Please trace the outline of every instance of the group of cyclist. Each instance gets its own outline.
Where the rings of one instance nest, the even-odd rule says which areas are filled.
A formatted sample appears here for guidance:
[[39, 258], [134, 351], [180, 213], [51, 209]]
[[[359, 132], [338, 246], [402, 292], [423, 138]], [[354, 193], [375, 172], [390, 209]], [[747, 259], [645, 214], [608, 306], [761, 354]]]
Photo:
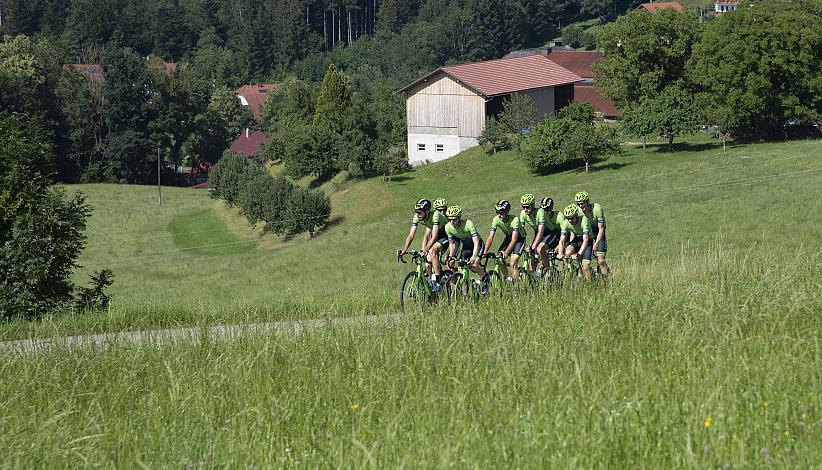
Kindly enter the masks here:
[[496, 213], [491, 223], [486, 243], [479, 233], [474, 222], [464, 216], [461, 207], [454, 205], [449, 206], [444, 197], [433, 200], [419, 199], [415, 204], [411, 227], [403, 245], [397, 252], [398, 256], [405, 254], [415, 237], [420, 225], [424, 227], [421, 250], [426, 257], [428, 274], [434, 291], [438, 290], [442, 272], [440, 257], [445, 252], [448, 257], [447, 265], [451, 270], [455, 259], [469, 259], [469, 268], [484, 280], [487, 274], [479, 259], [492, 251], [492, 244], [495, 238], [503, 237], [496, 254], [498, 260], [509, 260], [500, 264], [500, 273], [511, 279], [520, 279], [519, 258], [525, 253], [531, 253], [530, 268], [536, 277], [548, 269], [553, 258], [565, 260], [580, 259], [584, 278], [590, 281], [592, 259], [596, 257], [600, 275], [606, 278], [608, 274], [606, 226], [604, 212], [600, 204], [591, 202], [588, 192], [581, 191], [575, 194], [575, 202], [555, 213], [553, 198], [545, 197], [538, 202], [533, 194], [524, 194], [520, 200], [521, 210], [518, 215], [511, 215], [511, 203], [506, 200], [497, 201], [494, 208]]

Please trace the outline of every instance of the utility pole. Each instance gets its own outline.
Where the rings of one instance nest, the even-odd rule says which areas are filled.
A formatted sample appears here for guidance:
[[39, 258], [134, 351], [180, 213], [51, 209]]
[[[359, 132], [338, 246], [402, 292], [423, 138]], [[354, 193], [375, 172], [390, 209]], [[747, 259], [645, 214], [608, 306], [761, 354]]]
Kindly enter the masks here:
[[157, 156], [158, 154], [157, 167], [157, 175], [158, 195], [158, 202], [160, 207], [162, 206], [161, 183], [161, 164], [160, 149], [158, 146], [158, 151]]

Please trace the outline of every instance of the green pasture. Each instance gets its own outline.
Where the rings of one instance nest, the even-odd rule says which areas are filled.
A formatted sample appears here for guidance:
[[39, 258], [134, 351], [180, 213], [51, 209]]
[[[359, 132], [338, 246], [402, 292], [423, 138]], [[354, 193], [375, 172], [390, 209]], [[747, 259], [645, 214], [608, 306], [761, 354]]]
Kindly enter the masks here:
[[92, 271], [109, 266], [116, 275], [109, 312], [46, 319], [36, 323], [17, 322], [0, 326], [0, 335], [7, 338], [128, 329], [147, 329], [176, 326], [269, 321], [290, 318], [350, 316], [398, 311], [398, 285], [408, 266], [397, 263], [393, 253], [407, 234], [414, 201], [421, 197], [446, 197], [451, 204], [461, 204], [467, 217], [475, 221], [486, 238], [494, 201], [508, 197], [516, 207], [520, 195], [527, 192], [554, 197], [559, 207], [571, 201], [574, 193], [585, 188], [604, 207], [608, 218], [609, 254], [618, 273], [625, 259], [662, 260], [682, 252], [699, 253], [720, 239], [732, 256], [743, 256], [753, 251], [779, 252], [820, 247], [822, 229], [816, 216], [822, 208], [822, 165], [818, 158], [822, 146], [817, 140], [729, 146], [725, 154], [715, 142], [698, 142], [669, 153], [652, 146], [645, 150], [628, 146], [622, 155], [594, 165], [589, 174], [574, 169], [543, 176], [529, 174], [514, 151], [489, 155], [477, 148], [441, 163], [422, 166], [387, 183], [378, 178], [354, 182], [329, 184], [333, 209], [331, 227], [312, 240], [303, 235], [291, 240], [262, 235], [202, 191], [164, 187], [162, 208], [157, 205], [156, 188], [148, 186], [84, 185], [68, 188], [85, 193], [94, 210], [88, 223], [88, 245], [75, 280], [83, 284]]

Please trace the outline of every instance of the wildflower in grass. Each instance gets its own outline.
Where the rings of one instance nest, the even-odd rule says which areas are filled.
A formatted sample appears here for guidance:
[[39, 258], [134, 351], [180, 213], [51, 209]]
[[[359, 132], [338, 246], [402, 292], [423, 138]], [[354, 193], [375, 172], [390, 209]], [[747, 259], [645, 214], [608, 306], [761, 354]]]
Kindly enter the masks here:
[[712, 424], [712, 418], [711, 416], [707, 416], [704, 421], [703, 423], [705, 428], [709, 428]]
[[789, 437], [789, 431], [786, 430], [784, 433], [785, 438], [786, 437]]
[[357, 412], [361, 409], [361, 405], [358, 403], [353, 403], [351, 406], [352, 411]]

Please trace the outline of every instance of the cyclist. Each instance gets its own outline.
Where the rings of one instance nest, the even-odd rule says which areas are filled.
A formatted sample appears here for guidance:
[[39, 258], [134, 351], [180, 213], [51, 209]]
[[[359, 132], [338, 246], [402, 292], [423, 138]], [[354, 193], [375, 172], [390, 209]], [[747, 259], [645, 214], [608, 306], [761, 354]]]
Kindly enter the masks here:
[[609, 269], [606, 260], [607, 247], [606, 228], [605, 218], [603, 209], [599, 203], [591, 203], [588, 192], [580, 191], [575, 196], [575, 203], [591, 223], [593, 243], [593, 252], [597, 259], [599, 270], [604, 279], [608, 277]]
[[[568, 257], [582, 258], [582, 268], [586, 281], [590, 281], [591, 242], [590, 238], [591, 226], [587, 217], [580, 211], [576, 205], [572, 204], [565, 207], [563, 214], [566, 219], [562, 222], [558, 251]], [[573, 240], [569, 241], [569, 236], [573, 236]]]
[[[519, 237], [520, 221], [519, 217], [510, 217], [510, 210], [511, 206], [508, 200], [501, 200], [496, 203], [495, 207], [496, 215], [492, 221], [488, 238], [483, 255], [490, 251], [497, 230], [500, 230], [505, 236], [500, 245], [498, 251], [502, 259], [513, 253], [512, 264], [512, 268], [517, 276], [516, 260], [521, 253], [524, 245], [523, 240]], [[500, 270], [503, 275], [507, 276], [508, 270], [505, 264], [500, 259]]]
[[[475, 227], [474, 223], [470, 219], [462, 220], [462, 209], [458, 206], [450, 206], [447, 210], [446, 215], [449, 221], [446, 225], [446, 232], [449, 240], [450, 256], [455, 258], [459, 248], [459, 259], [469, 259], [469, 265], [471, 270], [479, 275], [481, 279], [485, 278], [486, 272], [479, 263], [479, 254], [483, 252], [484, 246], [483, 241]], [[452, 269], [454, 269], [453, 263], [450, 263]]]
[[[439, 288], [438, 280], [441, 275], [441, 267], [439, 261], [439, 255], [447, 240], [445, 229], [446, 222], [444, 215], [437, 211], [432, 211], [431, 201], [423, 198], [418, 200], [415, 204], [415, 212], [408, 235], [401, 249], [397, 250], [397, 255], [400, 256], [406, 253], [414, 238], [419, 224], [425, 226], [421, 247], [421, 251], [427, 255], [426, 271], [431, 277], [431, 283], [436, 292]], [[433, 265], [433, 274], [431, 274], [431, 265]]]
[[[542, 216], [543, 223], [540, 227], [538, 234], [540, 236], [537, 251], [540, 257], [544, 271], [552, 263], [548, 252], [558, 253], [559, 240], [561, 235], [561, 223], [562, 219], [553, 211], [554, 203], [553, 198], [545, 197], [540, 201], [538, 211], [543, 211]], [[539, 212], [536, 218], [540, 218]]]
[[[536, 200], [534, 195], [529, 193], [522, 196], [520, 202], [522, 209], [519, 218], [522, 229], [523, 241], [527, 238], [525, 231], [529, 228], [533, 229], [535, 235], [530, 244], [525, 247], [531, 253], [536, 255], [541, 235], [544, 230], [544, 211], [535, 207]], [[531, 257], [531, 270], [536, 271], [536, 257]], [[540, 274], [534, 273], [538, 276]]]

